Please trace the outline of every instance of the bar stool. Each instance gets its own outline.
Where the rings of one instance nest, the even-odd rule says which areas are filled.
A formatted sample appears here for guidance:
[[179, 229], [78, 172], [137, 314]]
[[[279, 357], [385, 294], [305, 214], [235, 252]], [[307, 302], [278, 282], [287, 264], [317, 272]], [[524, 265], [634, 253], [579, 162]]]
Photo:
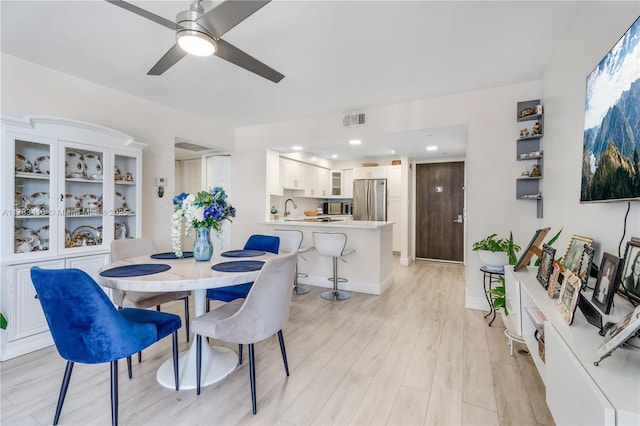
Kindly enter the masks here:
[[[300, 248], [303, 239], [303, 235], [302, 231], [289, 229], [275, 229], [274, 234], [280, 238], [280, 247], [279, 251], [283, 253], [288, 253], [294, 250], [298, 250], [299, 257], [302, 257], [303, 260], [307, 260], [301, 254], [315, 249], [313, 246], [302, 248]], [[294, 278], [293, 294], [300, 295], [308, 293], [311, 290], [307, 287], [298, 285], [298, 276], [308, 277], [308, 274], [303, 274], [298, 272], [297, 260]]]
[[352, 296], [347, 291], [338, 290], [338, 282], [346, 282], [347, 279], [338, 277], [337, 266], [337, 260], [339, 259], [346, 263], [343, 257], [356, 252], [352, 249], [345, 249], [347, 241], [347, 236], [343, 233], [335, 233], [313, 232], [313, 237], [315, 248], [319, 255], [330, 256], [333, 258], [333, 277], [328, 279], [333, 282], [333, 290], [321, 293], [321, 297], [327, 300], [344, 300], [348, 299]]

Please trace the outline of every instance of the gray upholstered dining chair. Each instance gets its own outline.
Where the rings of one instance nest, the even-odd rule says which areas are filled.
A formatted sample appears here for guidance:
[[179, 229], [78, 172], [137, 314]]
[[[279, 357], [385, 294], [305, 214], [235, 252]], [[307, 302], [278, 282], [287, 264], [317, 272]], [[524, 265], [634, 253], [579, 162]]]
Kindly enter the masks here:
[[[139, 308], [143, 309], [150, 308], [155, 306], [157, 311], [160, 311], [160, 305], [166, 303], [178, 300], [184, 300], [185, 308], [185, 320], [186, 340], [190, 341], [189, 306], [188, 298], [192, 291], [158, 292], [144, 292], [124, 291], [116, 289], [112, 289], [112, 299], [115, 305], [120, 308], [127, 307]], [[145, 237], [140, 238], [122, 239], [112, 241], [111, 246], [111, 260], [116, 261], [138, 256], [151, 255], [157, 253], [157, 249], [152, 239]]]
[[278, 335], [286, 375], [289, 376], [288, 366], [282, 330], [288, 320], [292, 296], [291, 285], [293, 281], [298, 253], [295, 250], [285, 255], [280, 255], [266, 261], [245, 299], [239, 299], [225, 304], [193, 320], [192, 329], [196, 337], [196, 393], [200, 395], [201, 379], [201, 369], [202, 336], [210, 337], [224, 341], [241, 345], [245, 344], [249, 345], [249, 367], [253, 415], [256, 414], [256, 394], [254, 344], [276, 334]]

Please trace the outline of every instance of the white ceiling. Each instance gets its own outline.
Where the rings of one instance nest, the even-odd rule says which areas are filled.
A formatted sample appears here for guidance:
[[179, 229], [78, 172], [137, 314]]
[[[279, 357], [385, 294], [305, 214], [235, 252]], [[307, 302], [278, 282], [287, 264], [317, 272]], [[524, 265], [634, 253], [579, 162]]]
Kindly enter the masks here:
[[[240, 127], [350, 111], [376, 106], [465, 92], [538, 80], [579, 12], [582, 2], [570, 1], [273, 1], [224, 35], [224, 39], [285, 75], [281, 83], [275, 84], [216, 57], [186, 57], [160, 76], [147, 76], [147, 72], [176, 41], [171, 30], [101, 0], [77, 1], [13, 1], [1, 0], [1, 50], [6, 53], [124, 92], [235, 127]], [[437, 154], [464, 155], [466, 143], [466, 128], [431, 129], [376, 138], [387, 142], [383, 147], [379, 141], [368, 142], [366, 156], [374, 156], [393, 145], [397, 155], [424, 156], [424, 141], [437, 140], [441, 148]], [[131, 1], [136, 5], [173, 21], [177, 13], [188, 8], [190, 1]], [[331, 142], [314, 148], [320, 156], [336, 153], [335, 148], [327, 149]], [[206, 11], [218, 2], [203, 1]], [[354, 152], [342, 150], [343, 159]], [[456, 145], [444, 147], [445, 139]]]

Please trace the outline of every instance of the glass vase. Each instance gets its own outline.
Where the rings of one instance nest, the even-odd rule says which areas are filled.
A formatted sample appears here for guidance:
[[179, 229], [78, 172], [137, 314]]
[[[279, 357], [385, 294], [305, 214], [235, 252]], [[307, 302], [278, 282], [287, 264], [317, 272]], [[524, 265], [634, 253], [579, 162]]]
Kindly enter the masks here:
[[212, 242], [210, 236], [210, 228], [206, 227], [195, 227], [196, 233], [193, 251], [193, 256], [196, 261], [208, 261], [211, 259], [213, 252], [213, 247]]

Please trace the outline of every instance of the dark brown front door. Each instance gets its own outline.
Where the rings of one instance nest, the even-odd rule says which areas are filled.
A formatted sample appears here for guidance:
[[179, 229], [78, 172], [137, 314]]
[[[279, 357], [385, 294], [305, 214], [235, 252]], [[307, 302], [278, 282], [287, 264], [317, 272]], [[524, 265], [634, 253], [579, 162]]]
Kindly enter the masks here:
[[463, 262], [463, 254], [464, 226], [462, 221], [464, 204], [464, 162], [451, 162], [447, 163], [438, 163], [416, 164], [416, 258]]

